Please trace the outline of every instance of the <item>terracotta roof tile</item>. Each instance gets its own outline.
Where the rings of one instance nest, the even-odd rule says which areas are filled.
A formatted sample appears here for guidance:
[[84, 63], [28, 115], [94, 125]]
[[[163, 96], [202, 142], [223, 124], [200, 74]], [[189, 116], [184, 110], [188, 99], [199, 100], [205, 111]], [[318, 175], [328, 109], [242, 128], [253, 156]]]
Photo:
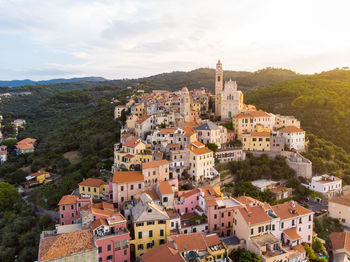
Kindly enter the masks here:
[[184, 261], [179, 252], [179, 251], [174, 248], [171, 243], [166, 243], [150, 250], [144, 254], [140, 257], [142, 262], [165, 262], [163, 261], [172, 262], [182, 262]]
[[150, 162], [142, 163], [142, 169], [152, 168], [154, 167], [158, 167], [160, 166], [169, 164], [170, 163], [166, 160], [157, 160], [159, 161], [154, 161]]
[[350, 249], [350, 233], [348, 232], [332, 232], [330, 235], [331, 245], [332, 243], [332, 249], [335, 251], [339, 249], [346, 249], [349, 253]]
[[136, 147], [140, 142], [141, 144], [141, 140], [138, 138], [134, 137], [130, 139], [123, 144], [123, 146], [129, 147], [132, 148]]
[[279, 132], [284, 133], [298, 133], [303, 132], [305, 131], [301, 129], [296, 127], [297, 126], [287, 126], [279, 130]]
[[140, 182], [144, 181], [144, 176], [143, 176], [141, 171], [121, 171], [119, 172], [115, 172], [113, 176], [112, 182], [115, 183], [127, 183]]
[[85, 186], [96, 187], [100, 187], [102, 185], [107, 185], [108, 183], [103, 181], [102, 179], [94, 178], [87, 178], [87, 179], [79, 183], [79, 186]]
[[289, 228], [291, 229], [284, 230], [283, 233], [287, 235], [289, 239], [293, 241], [296, 240], [301, 239], [301, 236], [297, 233], [296, 228]]
[[41, 241], [39, 249], [39, 261], [53, 260], [75, 254], [75, 253], [79, 253], [90, 250], [96, 248], [93, 242], [93, 237], [91, 229], [84, 229], [86, 230], [81, 230], [45, 238]]
[[162, 181], [164, 182], [160, 182], [159, 185], [159, 190], [162, 195], [173, 194], [173, 191], [171, 186], [169, 182], [167, 181]]
[[65, 205], [76, 204], [77, 202], [78, 196], [74, 195], [64, 195], [61, 199], [58, 204], [59, 206], [61, 205]]
[[251, 206], [243, 207], [242, 207], [238, 209], [247, 223], [251, 225], [253, 225], [267, 222], [271, 221], [271, 219], [267, 214], [265, 210], [262, 206], [258, 205], [258, 206], [249, 207]]
[[312, 214], [312, 211], [305, 208], [301, 206], [295, 202], [293, 201], [289, 201], [291, 202], [286, 202], [282, 204], [280, 204], [273, 206], [272, 207], [273, 210], [280, 219], [283, 220], [295, 217], [302, 215]]

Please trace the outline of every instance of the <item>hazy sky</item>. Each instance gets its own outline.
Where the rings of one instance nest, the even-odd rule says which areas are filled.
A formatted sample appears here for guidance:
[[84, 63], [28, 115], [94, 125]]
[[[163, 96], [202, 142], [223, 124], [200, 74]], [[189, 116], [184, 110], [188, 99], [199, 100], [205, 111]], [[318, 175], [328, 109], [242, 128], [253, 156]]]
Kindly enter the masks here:
[[31, 78], [36, 80], [62, 77], [85, 76], [102, 76], [110, 79], [139, 77], [177, 70], [190, 70], [201, 67], [214, 67], [219, 57], [222, 61], [224, 69], [254, 71], [268, 66], [288, 68], [303, 73], [312, 73], [350, 65], [350, 1], [296, 0], [212, 0], [179, 0], [170, 1], [132, 0], [123, 1], [57, 0], [0, 0], [0, 80]]

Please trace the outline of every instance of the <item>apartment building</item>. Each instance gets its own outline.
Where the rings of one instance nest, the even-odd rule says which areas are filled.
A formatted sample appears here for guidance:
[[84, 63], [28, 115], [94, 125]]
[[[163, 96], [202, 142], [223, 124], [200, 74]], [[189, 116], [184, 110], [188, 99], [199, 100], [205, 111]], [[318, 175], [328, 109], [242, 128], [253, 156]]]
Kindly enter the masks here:
[[243, 146], [242, 149], [248, 151], [270, 151], [270, 141], [271, 137], [269, 132], [251, 132], [249, 133], [243, 133], [242, 136], [242, 142]]
[[212, 176], [213, 169], [214, 163], [214, 155], [213, 151], [212, 151], [203, 144], [199, 142], [193, 142], [189, 147], [189, 174], [194, 181], [198, 182], [205, 179], [206, 178], [211, 178]]

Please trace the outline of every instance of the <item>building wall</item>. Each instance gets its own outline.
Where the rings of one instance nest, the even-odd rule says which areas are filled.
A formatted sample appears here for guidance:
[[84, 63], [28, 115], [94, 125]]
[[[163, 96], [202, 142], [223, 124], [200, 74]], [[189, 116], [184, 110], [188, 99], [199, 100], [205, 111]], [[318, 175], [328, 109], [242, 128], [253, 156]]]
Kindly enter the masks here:
[[203, 180], [208, 176], [210, 176], [214, 163], [213, 153], [208, 153], [200, 155], [197, 155], [190, 151], [190, 168], [189, 173], [193, 179], [197, 182]]
[[[161, 239], [165, 244], [167, 242], [167, 238], [170, 234], [170, 220], [166, 220], [165, 224], [159, 224], [159, 221], [154, 221], [154, 225], [147, 225], [147, 222], [143, 222], [143, 226], [137, 226], [136, 227], [137, 223], [133, 223], [134, 233], [135, 239], [131, 241], [133, 242], [131, 243], [135, 245], [135, 256], [138, 257], [142, 254], [146, 253], [148, 251], [154, 247], [158, 247], [160, 244]], [[150, 243], [154, 243], [153, 247], [147, 248], [147, 243], [152, 244]], [[163, 236], [159, 235], [161, 230], [163, 230]], [[139, 245], [143, 245], [143, 249], [139, 249]], [[139, 237], [139, 233], [141, 233], [143, 237], [139, 238]], [[150, 231], [152, 231], [152, 236], [149, 235]]]
[[350, 207], [346, 205], [344, 205], [337, 203], [331, 201], [333, 200], [330, 199], [328, 204], [328, 208], [329, 216], [336, 219], [339, 219], [342, 224], [348, 227], [350, 227]]
[[270, 151], [270, 136], [254, 136], [243, 134], [242, 137], [243, 146], [243, 150], [252, 151]]
[[[181, 215], [189, 213], [194, 213], [195, 211], [195, 207], [199, 205], [199, 200], [200, 192], [199, 192], [185, 198], [175, 198], [174, 203], [174, 209]], [[187, 192], [189, 191], [185, 191], [183, 192]]]
[[145, 169], [142, 170], [142, 174], [144, 175], [145, 185], [146, 188], [152, 187], [154, 185], [158, 182], [167, 181], [169, 180], [169, 163], [167, 164], [158, 166]]
[[113, 191], [113, 203], [118, 203], [118, 207], [119, 209], [124, 201], [129, 201], [139, 199], [140, 195], [145, 191], [144, 181], [137, 181], [139, 182], [123, 183], [120, 184], [116, 183], [112, 183]]
[[[101, 238], [97, 238], [96, 240], [96, 244], [98, 248], [98, 252], [99, 260], [97, 261], [108, 262], [106, 261], [121, 262], [130, 262], [130, 248], [129, 241], [130, 237], [128, 232], [127, 234], [109, 235]], [[120, 249], [115, 247], [117, 242], [121, 243], [120, 244]], [[127, 241], [127, 245], [123, 247], [123, 241]], [[110, 246], [110, 250], [108, 250], [109, 248]]]
[[285, 138], [285, 142], [290, 148], [294, 148], [299, 151], [304, 151], [305, 149], [305, 132], [301, 132], [299, 133], [281, 133], [281, 135]]
[[78, 209], [77, 208], [77, 204], [73, 204], [69, 205], [60, 205], [59, 208], [59, 222], [62, 226], [63, 225], [73, 224], [75, 220], [79, 217]]
[[232, 207], [228, 208], [219, 208], [216, 206], [208, 206], [208, 221], [209, 233], [217, 233], [219, 237], [221, 237], [233, 235], [233, 225], [234, 209], [236, 209]]

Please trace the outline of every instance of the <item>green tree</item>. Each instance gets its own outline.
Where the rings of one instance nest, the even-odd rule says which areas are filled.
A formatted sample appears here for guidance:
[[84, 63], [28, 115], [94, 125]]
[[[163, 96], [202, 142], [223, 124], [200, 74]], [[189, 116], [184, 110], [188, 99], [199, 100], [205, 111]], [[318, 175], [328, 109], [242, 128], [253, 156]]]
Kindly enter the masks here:
[[217, 151], [218, 147], [219, 146], [215, 143], [209, 143], [208, 142], [207, 147], [215, 153]]
[[230, 255], [231, 259], [235, 262], [261, 262], [261, 258], [256, 254], [245, 250], [240, 249], [236, 251], [235, 251]]
[[17, 190], [12, 186], [9, 184], [5, 182], [0, 182], [0, 211], [3, 211], [12, 206], [19, 197]]

